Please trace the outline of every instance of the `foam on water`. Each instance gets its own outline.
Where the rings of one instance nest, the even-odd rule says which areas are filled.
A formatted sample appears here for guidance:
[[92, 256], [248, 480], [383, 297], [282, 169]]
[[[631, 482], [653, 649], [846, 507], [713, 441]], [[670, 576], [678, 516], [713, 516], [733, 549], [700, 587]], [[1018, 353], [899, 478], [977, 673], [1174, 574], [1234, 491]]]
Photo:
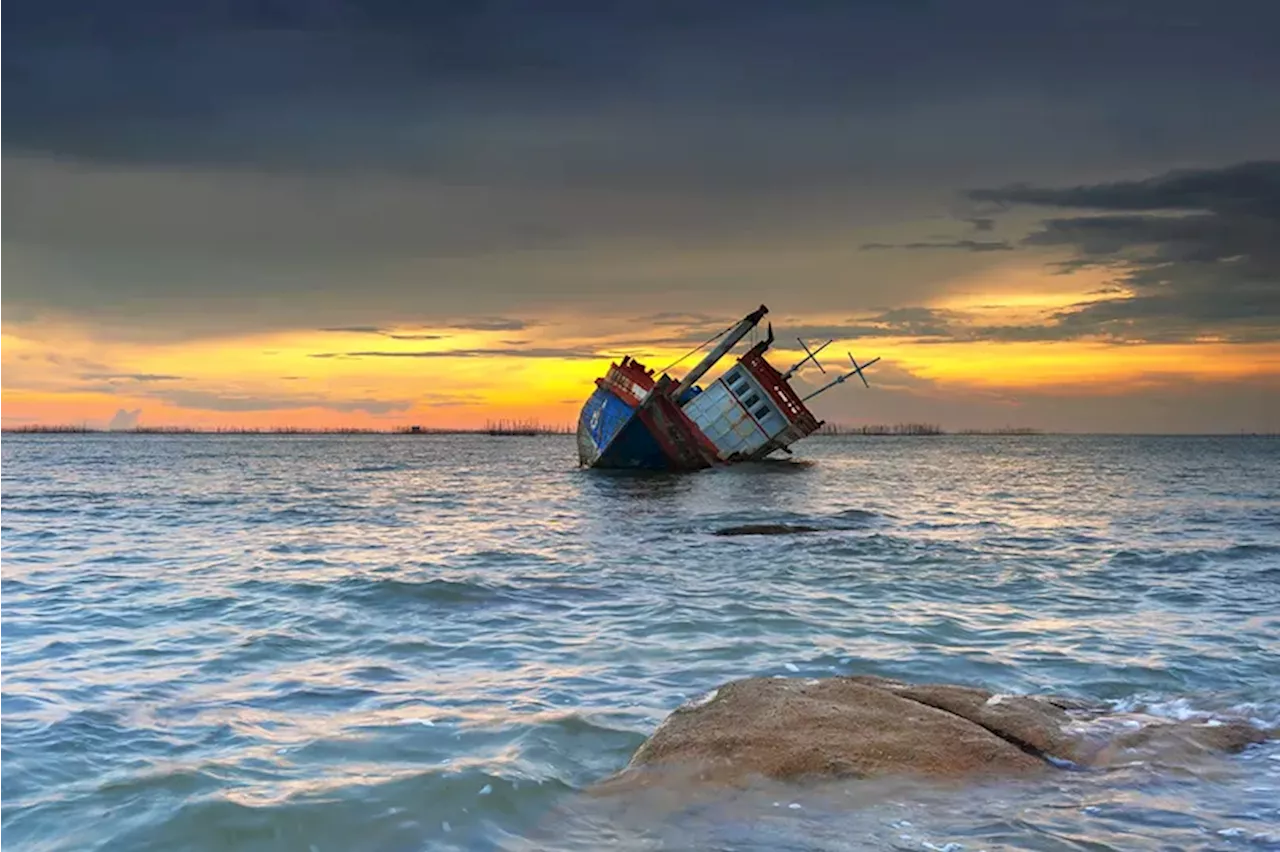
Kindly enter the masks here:
[[[1261, 849], [1280, 845], [1280, 745], [1271, 742], [1216, 761], [1059, 773], [1042, 782], [934, 787], [880, 780], [797, 789], [768, 784], [724, 797], [671, 789], [617, 804], [584, 793], [620, 767], [673, 709], [713, 700], [722, 682], [755, 674], [805, 680], [838, 673], [968, 683], [1005, 695], [1050, 692], [1108, 705], [1115, 725], [1146, 719], [1214, 724], [1243, 715], [1266, 727], [1280, 724], [1280, 441], [1238, 438], [860, 438], [815, 440], [797, 447], [801, 463], [750, 465], [689, 476], [610, 476], [575, 469], [572, 439], [399, 436], [8, 436], [3, 444], [3, 838], [13, 849], [318, 850], [688, 848], [781, 849]], [[765, 524], [810, 529], [802, 535], [717, 536], [716, 530]]]

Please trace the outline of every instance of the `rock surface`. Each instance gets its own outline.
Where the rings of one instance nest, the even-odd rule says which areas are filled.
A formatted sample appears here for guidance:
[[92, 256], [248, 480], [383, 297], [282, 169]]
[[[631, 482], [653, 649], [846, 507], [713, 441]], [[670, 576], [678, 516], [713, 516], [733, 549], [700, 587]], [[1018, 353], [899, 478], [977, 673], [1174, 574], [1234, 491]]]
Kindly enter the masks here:
[[635, 754], [626, 769], [596, 788], [603, 794], [649, 784], [655, 767], [683, 772], [694, 782], [716, 785], [739, 785], [761, 778], [782, 781], [910, 776], [941, 780], [975, 777], [1033, 776], [1072, 767], [1102, 767], [1113, 761], [1176, 750], [1181, 754], [1236, 751], [1274, 735], [1241, 721], [1200, 724], [1108, 715], [1076, 702], [1045, 696], [1003, 696], [967, 686], [913, 685], [876, 677], [835, 677], [822, 679], [752, 678], [730, 683], [672, 713]]
[[747, 524], [736, 526], [728, 527], [715, 531], [714, 535], [721, 536], [774, 535], [784, 535], [816, 532], [820, 531], [817, 527], [802, 525], [774, 524]]

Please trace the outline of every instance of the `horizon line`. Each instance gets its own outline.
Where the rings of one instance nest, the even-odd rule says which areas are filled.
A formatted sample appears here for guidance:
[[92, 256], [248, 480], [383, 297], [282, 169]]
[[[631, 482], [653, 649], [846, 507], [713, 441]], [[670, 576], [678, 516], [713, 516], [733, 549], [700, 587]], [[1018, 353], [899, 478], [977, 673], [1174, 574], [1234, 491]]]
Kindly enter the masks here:
[[[300, 435], [376, 435], [443, 436], [463, 435], [531, 437], [571, 437], [577, 430], [572, 426], [539, 426], [433, 427], [231, 427], [141, 426], [124, 429], [54, 424], [0, 425], [0, 434], [23, 435], [266, 435], [277, 436]], [[1243, 429], [1227, 431], [1138, 432], [1053, 430], [1028, 427], [965, 428], [949, 430], [930, 424], [826, 424], [809, 437], [819, 438], [846, 437], [1043, 437], [1047, 436], [1142, 437], [1280, 437], [1280, 430], [1260, 431]]]

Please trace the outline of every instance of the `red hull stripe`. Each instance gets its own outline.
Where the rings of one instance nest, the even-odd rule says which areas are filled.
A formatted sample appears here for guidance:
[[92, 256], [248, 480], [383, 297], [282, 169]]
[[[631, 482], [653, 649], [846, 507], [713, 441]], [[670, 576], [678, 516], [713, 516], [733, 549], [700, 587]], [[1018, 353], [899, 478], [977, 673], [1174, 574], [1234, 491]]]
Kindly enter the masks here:
[[807, 434], [817, 429], [820, 424], [777, 370], [763, 358], [764, 344], [757, 344], [738, 360], [756, 379], [774, 401], [787, 420]]
[[605, 388], [633, 407], [639, 406], [643, 397], [653, 390], [655, 383], [651, 370], [647, 370], [641, 363], [627, 356], [619, 364], [612, 364], [604, 377], [596, 380], [597, 387]]
[[679, 469], [698, 469], [710, 466], [720, 459], [718, 451], [714, 445], [668, 395], [672, 384], [664, 377], [639, 410], [639, 416], [656, 440], [673, 467]]

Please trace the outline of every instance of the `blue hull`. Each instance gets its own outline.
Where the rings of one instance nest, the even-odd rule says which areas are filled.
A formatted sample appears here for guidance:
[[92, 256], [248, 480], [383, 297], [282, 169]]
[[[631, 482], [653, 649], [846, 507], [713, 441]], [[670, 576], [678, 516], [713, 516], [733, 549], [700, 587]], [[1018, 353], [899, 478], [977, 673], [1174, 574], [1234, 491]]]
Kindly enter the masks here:
[[597, 388], [585, 404], [580, 414], [577, 435], [581, 465], [595, 468], [665, 470], [670, 469], [670, 462], [658, 443], [632, 407], [604, 388]]

